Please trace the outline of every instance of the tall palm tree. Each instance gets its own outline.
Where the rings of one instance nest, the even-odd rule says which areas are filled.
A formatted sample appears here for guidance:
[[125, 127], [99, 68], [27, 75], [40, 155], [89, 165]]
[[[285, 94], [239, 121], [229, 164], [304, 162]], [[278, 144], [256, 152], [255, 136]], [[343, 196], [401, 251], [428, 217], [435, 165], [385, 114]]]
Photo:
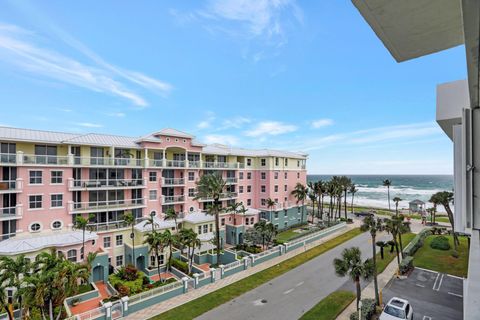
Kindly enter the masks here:
[[378, 285], [377, 279], [376, 260], [376, 240], [377, 232], [382, 232], [384, 227], [383, 222], [380, 218], [376, 219], [371, 216], [366, 216], [361, 227], [361, 231], [369, 231], [371, 236], [372, 242], [372, 262], [374, 267], [373, 274], [374, 285], [375, 297], [376, 304], [379, 306], [380, 305]]
[[136, 268], [135, 246], [135, 235], [134, 228], [136, 219], [131, 211], [129, 211], [124, 214], [124, 220], [127, 226], [131, 227], [131, 230], [130, 237], [132, 241], [132, 266], [133, 264]]
[[351, 205], [351, 214], [354, 214], [354, 199], [355, 193], [359, 192], [358, 191], [358, 189], [357, 189], [355, 184], [353, 182], [350, 187], [349, 191], [352, 196]]
[[442, 203], [440, 203], [440, 200], [437, 193], [431, 196], [429, 200], [433, 205], [433, 207], [431, 211], [430, 209], [431, 216], [431, 220], [432, 224], [435, 224], [436, 222], [436, 218], [437, 206]]
[[302, 184], [298, 182], [295, 187], [294, 189], [291, 193], [296, 199], [297, 205], [300, 201], [302, 204], [302, 210], [301, 208], [302, 217], [301, 221], [303, 224], [304, 220], [304, 203], [307, 195], [307, 191], [306, 187]]
[[322, 219], [323, 213], [323, 205], [324, 187], [324, 182], [321, 180], [317, 180], [319, 181], [315, 182], [314, 187], [315, 193], [317, 197], [317, 218]]
[[340, 184], [344, 194], [344, 218], [347, 219], [347, 193], [352, 184], [352, 180], [346, 176], [342, 176], [340, 179]]
[[183, 230], [187, 230], [184, 240], [184, 244], [187, 246], [188, 268], [190, 274], [192, 272], [193, 260], [194, 256], [195, 248], [200, 248], [201, 246], [201, 241], [198, 237], [198, 234], [196, 233], [191, 229], [185, 229]]
[[157, 271], [159, 278], [160, 281], [162, 281], [160, 266], [159, 261], [160, 253], [163, 252], [163, 239], [161, 233], [158, 232], [154, 230], [153, 232], [147, 234], [144, 243], [149, 245], [149, 251], [154, 253], [155, 255]]
[[235, 243], [237, 240], [237, 233], [236, 229], [237, 219], [237, 214], [241, 213], [240, 212], [242, 203], [232, 202], [226, 209], [226, 211], [232, 213], [233, 215], [233, 221], [235, 228], [234, 227], [235, 237]]
[[[244, 206], [243, 202], [240, 202], [240, 207], [238, 209], [238, 213], [243, 215], [242, 219], [243, 223], [242, 224], [242, 241], [243, 243], [243, 238], [245, 235], [245, 216], [248, 211], [248, 209]], [[239, 244], [241, 244], [240, 242]]]
[[171, 270], [171, 266], [173, 250], [173, 245], [175, 244], [176, 240], [175, 238], [170, 231], [168, 229], [161, 233], [161, 242], [163, 246], [164, 247], [168, 247], [169, 249], [168, 261], [167, 266], [167, 270]]
[[399, 202], [403, 200], [402, 199], [398, 197], [394, 197], [393, 200], [393, 201], [395, 204], [396, 217], [397, 215], [398, 217], [398, 210]]
[[275, 227], [271, 223], [264, 221], [266, 220], [261, 220], [254, 225], [254, 228], [259, 234], [262, 239], [262, 246], [265, 251], [266, 246], [270, 243], [270, 242], [275, 233]]
[[158, 227], [158, 225], [155, 220], [155, 216], [152, 212], [147, 218], [144, 226], [151, 225], [152, 230], [151, 231], [152, 233], [155, 232], [155, 227]]
[[217, 263], [221, 265], [221, 260], [220, 227], [220, 221], [221, 203], [220, 198], [224, 192], [226, 185], [226, 181], [218, 174], [208, 174], [201, 176], [197, 184], [197, 192], [194, 198], [196, 200], [203, 198], [213, 199], [213, 205], [208, 206], [207, 213], [215, 216], [215, 225], [216, 233], [215, 237], [216, 243]]
[[177, 222], [178, 216], [177, 212], [172, 208], [168, 208], [165, 213], [164, 220], [174, 220], [175, 226], [175, 231], [178, 232], [178, 226]]
[[388, 246], [387, 242], [383, 241], [377, 241], [376, 244], [380, 249], [381, 258], [383, 261], [384, 257], [384, 249], [387, 245]]
[[458, 249], [459, 242], [457, 233], [455, 232], [454, 223], [454, 216], [452, 211], [450, 207], [450, 202], [451, 204], [454, 200], [454, 196], [453, 192], [443, 191], [434, 194], [434, 198], [439, 204], [443, 205], [446, 211], [451, 225], [454, 242], [454, 246], [455, 250], [459, 250]]
[[[396, 253], [398, 266], [400, 269], [400, 251], [402, 254], [403, 259], [403, 246], [401, 242], [401, 234], [406, 231], [404, 223], [403, 222], [404, 218], [401, 214], [398, 216], [393, 216], [389, 219], [385, 219], [385, 230], [392, 235], [392, 239]], [[402, 247], [399, 252], [399, 246]]]
[[330, 201], [329, 205], [328, 220], [328, 224], [330, 224], [330, 220], [332, 219], [333, 215], [333, 201], [336, 191], [336, 189], [335, 182], [331, 180], [327, 183], [326, 191], [329, 197], [329, 201]]
[[6, 313], [9, 320], [14, 320], [14, 315], [13, 311], [8, 302], [8, 298], [6, 294], [6, 292], [7, 290], [5, 285], [4, 284], [0, 284], [0, 305], [1, 309], [0, 310], [4, 309]]
[[272, 207], [273, 209], [276, 205], [276, 202], [272, 199], [271, 198], [267, 198], [266, 201], [266, 205], [269, 211], [270, 215], [270, 220], [273, 220], [273, 216], [272, 215], [273, 212]]
[[312, 210], [311, 215], [312, 221], [311, 220], [312, 225], [314, 223], [315, 211], [315, 204], [317, 197], [317, 196], [314, 191], [310, 191], [308, 194], [308, 198], [309, 198], [312, 204]]
[[388, 179], [384, 179], [386, 180], [383, 180], [383, 186], [387, 187], [387, 189], [388, 203], [389, 211], [391, 211], [390, 200], [390, 187], [392, 183], [392, 181]]
[[31, 271], [31, 264], [29, 260], [25, 258], [25, 255], [20, 255], [15, 258], [13, 258], [6, 256], [0, 257], [0, 271], [1, 269], [0, 282], [2, 284], [6, 283], [8, 287], [12, 287], [16, 288], [15, 298], [18, 302], [20, 314], [20, 318], [22, 318], [22, 313], [23, 311], [21, 289], [24, 283], [23, 280], [24, 277], [29, 275]]
[[360, 278], [363, 278], [367, 280], [372, 276], [374, 271], [374, 267], [371, 259], [367, 259], [363, 262], [362, 262], [360, 249], [357, 247], [353, 247], [344, 249], [342, 253], [341, 259], [335, 258], [333, 262], [335, 269], [336, 274], [341, 277], [348, 276], [355, 283], [356, 287], [356, 293], [357, 299], [356, 303], [358, 311], [361, 294]]
[[88, 219], [81, 216], [78, 216], [75, 218], [74, 229], [81, 230], [82, 232], [82, 240], [81, 257], [82, 261], [84, 259], [85, 249], [85, 234], [87, 230], [91, 231], [91, 227], [89, 225], [89, 220], [94, 218], [96, 216], [92, 214], [90, 214]]

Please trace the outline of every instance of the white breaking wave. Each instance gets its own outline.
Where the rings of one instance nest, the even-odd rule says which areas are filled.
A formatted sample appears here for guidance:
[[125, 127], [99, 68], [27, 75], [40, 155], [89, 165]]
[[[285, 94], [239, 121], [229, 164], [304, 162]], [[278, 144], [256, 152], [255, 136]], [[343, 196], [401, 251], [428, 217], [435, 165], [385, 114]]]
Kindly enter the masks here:
[[[400, 195], [404, 194], [405, 195], [431, 195], [437, 192], [443, 191], [444, 190], [436, 189], [417, 189], [409, 187], [404, 188], [396, 187], [390, 187], [390, 194], [393, 195], [395, 194]], [[363, 187], [359, 186], [360, 187], [357, 187], [359, 193], [372, 193], [387, 194], [388, 190], [386, 187]]]

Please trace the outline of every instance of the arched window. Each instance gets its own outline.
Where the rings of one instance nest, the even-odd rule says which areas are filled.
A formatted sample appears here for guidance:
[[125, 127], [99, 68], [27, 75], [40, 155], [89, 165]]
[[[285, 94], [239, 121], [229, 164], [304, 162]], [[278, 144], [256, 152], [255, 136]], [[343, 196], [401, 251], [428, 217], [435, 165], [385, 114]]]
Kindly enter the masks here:
[[39, 232], [41, 230], [41, 226], [40, 223], [34, 222], [36, 223], [32, 223], [30, 226], [30, 231], [33, 232]]
[[54, 221], [52, 223], [52, 229], [56, 230], [61, 229], [62, 225], [62, 222], [58, 220]]
[[76, 262], [77, 260], [77, 250], [73, 249], [72, 249], [67, 252], [67, 258], [69, 261]]

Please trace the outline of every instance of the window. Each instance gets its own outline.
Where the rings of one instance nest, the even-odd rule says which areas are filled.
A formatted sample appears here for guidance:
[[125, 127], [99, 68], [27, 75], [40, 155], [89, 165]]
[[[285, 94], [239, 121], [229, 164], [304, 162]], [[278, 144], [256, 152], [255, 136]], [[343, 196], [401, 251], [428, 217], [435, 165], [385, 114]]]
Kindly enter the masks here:
[[224, 226], [225, 224], [225, 218], [222, 218], [221, 221], [221, 226]]
[[213, 224], [209, 224], [209, 231], [212, 232], [213, 230]]
[[195, 172], [191, 171], [189, 172], [188, 173], [188, 180], [190, 181], [194, 181], [195, 179]]
[[245, 159], [247, 160], [247, 166], [251, 166], [252, 162], [252, 159], [250, 158]]
[[284, 179], [288, 179], [288, 172], [285, 172], [284, 175]]
[[261, 166], [266, 166], [266, 160], [267, 159], [263, 158], [261, 160]]
[[277, 211], [275, 211], [274, 214], [274, 218], [277, 219], [279, 218], [279, 215]]
[[297, 179], [300, 179], [300, 173], [298, 171], [297, 175]]
[[266, 206], [266, 199], [261, 199], [261, 204], [262, 206]]
[[51, 171], [51, 184], [62, 184], [63, 182], [63, 171]]
[[[204, 225], [203, 226], [203, 233], [208, 233], [208, 225], [206, 224]], [[222, 226], [224, 223], [224, 219], [222, 219], [222, 224], [223, 222]]]
[[153, 201], [156, 200], [157, 200], [157, 190], [149, 190], [149, 200]]
[[278, 192], [279, 189], [277, 184], [276, 186], [275, 184], [274, 188], [274, 192]]
[[239, 179], [242, 180], [243, 180], [244, 176], [244, 173], [243, 172], [239, 172]]
[[40, 223], [34, 222], [36, 223], [32, 223], [29, 228], [31, 232], [39, 232], [41, 229], [41, 227]]
[[29, 172], [29, 183], [32, 184], [42, 184], [42, 171], [34, 170], [33, 170]]
[[123, 255], [118, 255], [120, 256], [116, 256], [116, 266], [119, 267], [123, 265]]
[[279, 175], [279, 173], [278, 172], [274, 172], [274, 179], [278, 179]]
[[265, 172], [261, 172], [261, 179], [264, 180], [266, 179], [266, 173]]
[[287, 228], [288, 224], [288, 222], [284, 222], [284, 228]]
[[239, 186], [239, 193], [243, 193], [244, 191], [244, 187], [243, 186]]
[[29, 208], [32, 209], [37, 209], [42, 208], [42, 195], [30, 195], [29, 198]]
[[191, 197], [195, 197], [195, 188], [189, 188], [188, 191], [188, 196]]
[[152, 255], [150, 257], [150, 266], [156, 266], [156, 256]]
[[279, 166], [279, 159], [277, 156], [275, 159], [275, 166]]
[[[254, 217], [251, 217], [250, 220], [250, 222], [253, 226], [254, 222]], [[248, 218], [247, 217], [247, 219], [248, 219]]]
[[287, 217], [288, 215], [288, 211], [286, 210], [284, 210], [284, 217]]
[[252, 177], [252, 173], [251, 172], [247, 172], [247, 178], [249, 181]]
[[200, 226], [198, 226], [198, 234], [202, 234], [202, 227]]
[[247, 193], [250, 193], [251, 191], [251, 185], [248, 185], [247, 188]]
[[167, 142], [170, 142], [170, 138], [168, 136], [166, 139]]
[[284, 163], [285, 166], [288, 166], [288, 158], [285, 158]]
[[247, 218], [245, 222], [245, 225], [249, 225], [249, 218]]
[[116, 235], [116, 246], [120, 246], [123, 245], [123, 235]]
[[297, 160], [297, 167], [300, 167], [300, 162], [301, 161]]
[[61, 228], [62, 226], [62, 222], [58, 220], [57, 220], [53, 222], [51, 226], [53, 230], [54, 229], [56, 230]]
[[67, 252], [67, 259], [72, 262], [76, 262], [77, 260], [77, 250], [73, 249], [72, 249]]
[[107, 237], [104, 237], [103, 240], [103, 247], [106, 248], [110, 248], [111, 246], [111, 239], [108, 235]]
[[252, 200], [251, 199], [247, 199], [247, 206], [251, 206]]
[[156, 182], [157, 180], [157, 172], [149, 172], [149, 181], [152, 182]]
[[266, 192], [266, 186], [264, 185], [261, 186], [261, 191], [262, 193]]
[[52, 194], [51, 197], [51, 207], [54, 208], [62, 207], [63, 205], [63, 194]]
[[288, 188], [288, 186], [286, 185], [284, 185], [284, 191], [286, 192]]

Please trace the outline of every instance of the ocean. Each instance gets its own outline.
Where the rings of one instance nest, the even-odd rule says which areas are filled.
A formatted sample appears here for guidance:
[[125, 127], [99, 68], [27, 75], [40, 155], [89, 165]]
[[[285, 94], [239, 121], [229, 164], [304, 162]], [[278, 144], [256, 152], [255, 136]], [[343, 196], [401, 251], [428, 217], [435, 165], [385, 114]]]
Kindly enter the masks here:
[[[383, 180], [390, 179], [392, 183], [390, 190], [390, 200], [397, 196], [403, 200], [399, 203], [399, 208], [408, 208], [408, 202], [417, 199], [421, 200], [427, 203], [427, 207], [432, 206], [428, 201], [432, 194], [441, 191], [453, 191], [453, 175], [349, 175], [359, 191], [355, 195], [354, 200], [354, 204], [381, 208], [388, 208], [387, 192], [387, 188], [383, 186]], [[307, 175], [307, 181], [317, 181], [320, 179], [324, 181], [331, 179], [332, 175]], [[346, 201], [351, 201], [351, 196], [349, 195]], [[393, 200], [390, 207], [394, 208]]]

